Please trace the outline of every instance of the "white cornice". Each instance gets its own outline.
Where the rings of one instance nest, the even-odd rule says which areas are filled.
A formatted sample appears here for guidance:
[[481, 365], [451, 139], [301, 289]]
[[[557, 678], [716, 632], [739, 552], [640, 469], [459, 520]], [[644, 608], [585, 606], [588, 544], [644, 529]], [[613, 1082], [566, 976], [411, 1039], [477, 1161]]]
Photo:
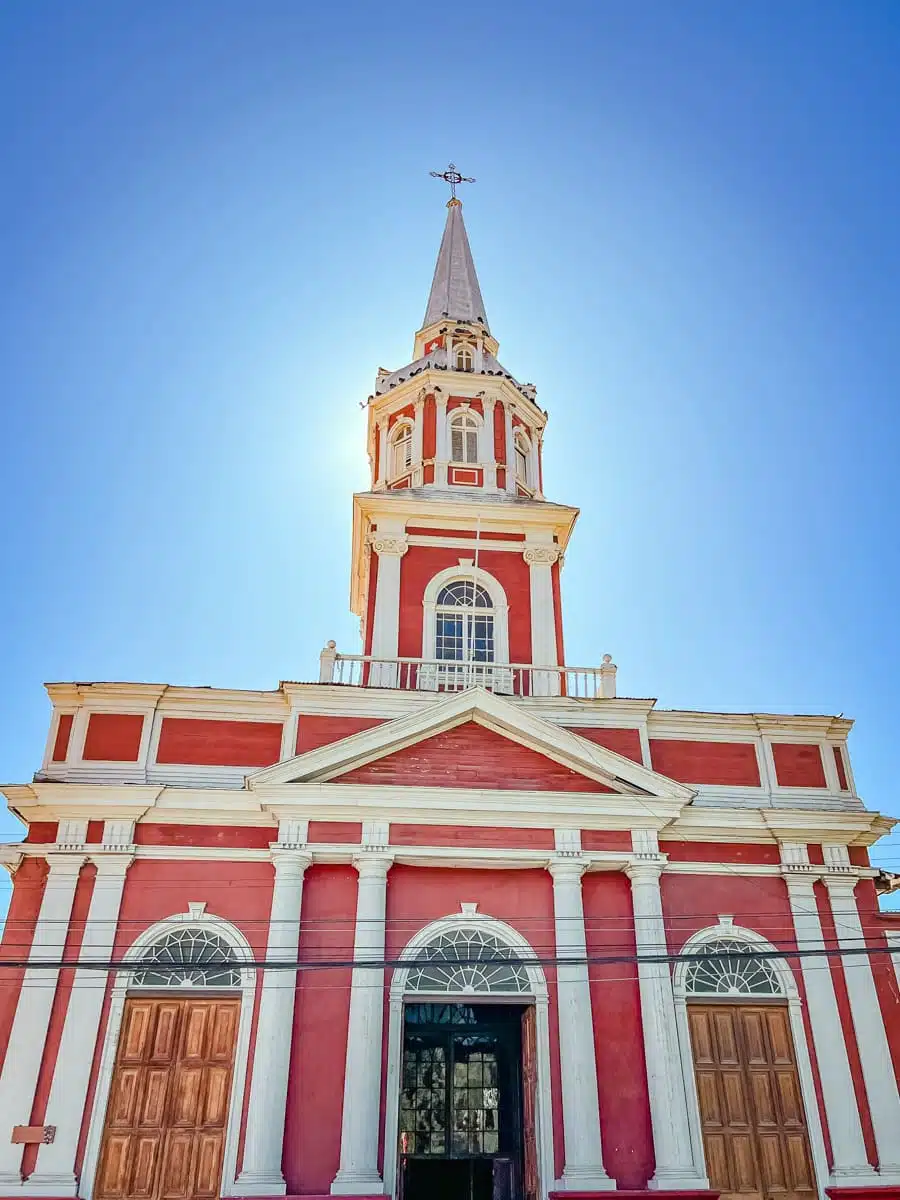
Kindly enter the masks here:
[[845, 740], [854, 722], [847, 718], [827, 715], [783, 715], [744, 713], [700, 713], [689, 710], [665, 710], [655, 709], [649, 723], [650, 737], [669, 738], [699, 738], [698, 717], [702, 716], [703, 738], [709, 740], [727, 740], [733, 738], [749, 740], [765, 736], [779, 740]]
[[372, 396], [368, 405], [370, 421], [388, 415], [414, 402], [420, 392], [432, 393], [437, 389], [445, 396], [475, 399], [488, 393], [510, 406], [533, 427], [545, 428], [549, 416], [536, 403], [529, 400], [515, 383], [503, 375], [453, 371], [444, 369], [424, 368], [386, 391]]

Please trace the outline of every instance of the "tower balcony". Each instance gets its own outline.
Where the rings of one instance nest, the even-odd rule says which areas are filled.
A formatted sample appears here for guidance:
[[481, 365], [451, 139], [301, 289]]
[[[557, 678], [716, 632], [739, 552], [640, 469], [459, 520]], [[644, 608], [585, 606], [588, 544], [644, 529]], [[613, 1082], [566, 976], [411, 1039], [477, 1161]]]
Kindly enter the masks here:
[[529, 664], [447, 660], [402, 657], [385, 658], [337, 652], [335, 641], [329, 641], [321, 652], [319, 682], [324, 684], [439, 693], [459, 692], [472, 687], [481, 687], [500, 695], [515, 697], [540, 696], [564, 696], [583, 699], [616, 697], [616, 667], [607, 653], [599, 667], [548, 666]]

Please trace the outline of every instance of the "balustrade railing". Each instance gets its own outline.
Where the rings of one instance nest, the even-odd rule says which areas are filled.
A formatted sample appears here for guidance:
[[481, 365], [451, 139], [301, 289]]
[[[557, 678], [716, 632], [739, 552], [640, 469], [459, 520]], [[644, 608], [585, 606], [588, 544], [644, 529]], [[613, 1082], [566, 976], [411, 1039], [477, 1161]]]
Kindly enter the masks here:
[[565, 696], [586, 699], [615, 696], [616, 668], [608, 654], [600, 667], [539, 666], [528, 664], [425, 659], [401, 657], [387, 658], [339, 653], [332, 641], [321, 652], [319, 682], [356, 687], [370, 687], [450, 693], [478, 686], [500, 695], [519, 696]]

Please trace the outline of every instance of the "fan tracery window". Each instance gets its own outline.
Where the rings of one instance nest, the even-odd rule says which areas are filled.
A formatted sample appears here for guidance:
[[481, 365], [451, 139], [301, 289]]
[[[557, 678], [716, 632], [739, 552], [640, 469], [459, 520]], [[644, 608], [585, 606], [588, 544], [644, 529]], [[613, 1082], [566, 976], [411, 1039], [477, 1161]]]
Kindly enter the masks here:
[[145, 951], [131, 978], [131, 985], [137, 987], [190, 987], [233, 988], [241, 986], [240, 968], [235, 964], [234, 951], [226, 940], [211, 930], [195, 927], [175, 930], [165, 933]]
[[[769, 959], [749, 957], [754, 948], [752, 944], [736, 939], [720, 938], [706, 943], [691, 952], [697, 959], [687, 965], [685, 973], [685, 991], [690, 996], [712, 995], [725, 996], [782, 996], [784, 992], [777, 972]], [[712, 958], [707, 955], [722, 956]]]
[[452, 661], [494, 662], [494, 618], [492, 601], [486, 590], [469, 579], [454, 581], [442, 588], [437, 598], [435, 613], [435, 655], [437, 659]]
[[526, 970], [514, 949], [486, 930], [470, 926], [456, 928], [443, 932], [419, 952], [408, 976], [407, 991], [424, 993], [496, 993], [517, 994], [530, 993], [531, 987]]

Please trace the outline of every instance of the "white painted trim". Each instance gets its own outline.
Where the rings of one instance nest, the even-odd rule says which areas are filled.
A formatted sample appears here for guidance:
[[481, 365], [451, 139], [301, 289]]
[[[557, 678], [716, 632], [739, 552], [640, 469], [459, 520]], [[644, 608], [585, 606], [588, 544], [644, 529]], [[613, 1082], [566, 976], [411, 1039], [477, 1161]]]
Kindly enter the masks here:
[[[92, 1197], [107, 1106], [126, 999], [129, 993], [140, 994], [140, 989], [129, 989], [130, 972], [122, 969], [115, 977], [106, 1027], [97, 1084], [95, 1089], [78, 1194], [84, 1200]], [[234, 1194], [238, 1145], [245, 1094], [246, 1073], [256, 989], [256, 969], [251, 966], [241, 966], [241, 1002], [220, 1189], [222, 1197]], [[123, 957], [126, 962], [137, 962], [150, 945], [175, 925], [193, 925], [211, 929], [230, 944], [238, 962], [250, 963], [253, 959], [252, 949], [240, 929], [223, 918], [205, 912], [196, 916], [190, 913], [172, 915], [151, 925], [136, 938]], [[183, 995], [204, 995], [204, 988], [174, 990]]]
[[428, 581], [423, 596], [423, 660], [434, 660], [436, 651], [436, 602], [442, 588], [449, 583], [459, 580], [473, 580], [489, 594], [492, 604], [490, 612], [494, 619], [494, 664], [509, 664], [508, 623], [508, 604], [505, 591], [497, 579], [480, 567], [458, 565], [439, 572]]
[[445, 1003], [464, 998], [467, 1003], [534, 1003], [536, 1010], [537, 1072], [536, 1134], [539, 1177], [539, 1196], [544, 1197], [555, 1187], [550, 1060], [549, 996], [544, 973], [529, 942], [513, 927], [498, 919], [479, 913], [461, 915], [457, 913], [438, 919], [420, 929], [405, 946], [399, 957], [412, 963], [421, 949], [443, 933], [475, 926], [514, 949], [520, 956], [531, 986], [530, 993], [483, 995], [444, 993], [433, 995], [407, 992], [409, 967], [395, 968], [389, 994], [388, 1048], [384, 1124], [384, 1192], [389, 1196], [397, 1196], [397, 1153], [403, 1030], [403, 1007], [405, 999], [414, 998], [416, 1002], [432, 1002]]
[[892, 947], [891, 958], [897, 978], [898, 986], [900, 986], [900, 929], [894, 930], [885, 930], [885, 937], [889, 947]]
[[[830, 1183], [824, 1140], [811, 1063], [802, 1014], [802, 1000], [792, 971], [785, 959], [779, 957], [767, 960], [778, 975], [787, 1005], [819, 1197], [826, 1200], [825, 1189]], [[685, 978], [688, 965], [682, 957], [675, 965], [673, 981], [680, 1052], [691, 1121], [691, 1136], [695, 1162], [702, 1164], [705, 1174], [705, 1162], [687, 1009], [689, 998], [686, 991]], [[778, 954], [777, 948], [759, 933], [746, 927], [720, 921], [720, 924], [699, 931], [687, 939], [679, 951], [682, 956], [710, 942], [725, 937], [744, 941], [757, 950]], [[715, 996], [693, 997], [703, 1003], [715, 1001]], [[747, 997], [754, 1003], [765, 1002], [762, 997]]]

